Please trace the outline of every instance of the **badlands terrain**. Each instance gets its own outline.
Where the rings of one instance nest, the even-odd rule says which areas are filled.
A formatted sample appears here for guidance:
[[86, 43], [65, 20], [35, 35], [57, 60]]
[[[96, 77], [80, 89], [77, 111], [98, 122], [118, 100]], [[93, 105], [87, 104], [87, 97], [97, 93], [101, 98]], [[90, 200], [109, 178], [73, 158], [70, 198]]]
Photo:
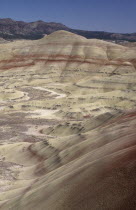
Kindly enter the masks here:
[[100, 40], [92, 39], [90, 40], [80, 36], [64, 31], [57, 31], [39, 40], [31, 41], [24, 40], [11, 42], [5, 42], [1, 41], [0, 46], [0, 210], [37, 210], [132, 210], [136, 209], [136, 49], [135, 45], [125, 46], [118, 45]]
[[118, 43], [126, 41], [127, 42], [136, 42], [136, 33], [128, 33], [124, 34], [120, 33], [116, 33], [101, 31], [90, 31], [75, 29], [70, 28], [66, 26], [61, 23], [51, 22], [45, 22], [41, 20], [35, 21], [36, 22], [31, 22], [17, 21], [10, 18], [0, 18], [0, 38], [3, 38], [7, 40], [26, 39], [34, 40], [39, 39], [44, 37], [44, 35], [48, 35], [54, 32], [59, 30], [63, 30], [71, 32], [87, 38], [89, 39], [94, 38], [106, 40], [111, 40]]

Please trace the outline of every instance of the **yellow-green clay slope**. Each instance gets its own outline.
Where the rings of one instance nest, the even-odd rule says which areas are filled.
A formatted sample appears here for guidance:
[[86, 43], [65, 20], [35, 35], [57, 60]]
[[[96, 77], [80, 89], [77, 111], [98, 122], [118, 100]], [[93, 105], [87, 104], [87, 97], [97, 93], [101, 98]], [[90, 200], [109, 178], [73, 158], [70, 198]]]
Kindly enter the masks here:
[[122, 46], [100, 40], [92, 39], [90, 40], [72, 33], [64, 31], [58, 31], [46, 36], [42, 40], [30, 41], [25, 40], [0, 44], [0, 210], [7, 210], [110, 210], [122, 210], [135, 209], [136, 189], [136, 85], [136, 48], [132, 46]]

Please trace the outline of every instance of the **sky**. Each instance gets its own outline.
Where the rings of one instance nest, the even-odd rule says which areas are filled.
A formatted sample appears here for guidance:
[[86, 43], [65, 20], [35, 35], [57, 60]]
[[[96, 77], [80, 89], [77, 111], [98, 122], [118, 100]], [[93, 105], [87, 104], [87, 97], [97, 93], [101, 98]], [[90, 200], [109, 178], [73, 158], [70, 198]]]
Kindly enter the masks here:
[[129, 33], [136, 32], [136, 0], [0, 0], [0, 18], [11, 18], [15, 20], [22, 20], [28, 22], [32, 22], [38, 20], [42, 20], [46, 22], [57, 22], [62, 23], [67, 26], [75, 29], [79, 29], [95, 31], [105, 31], [123, 33]]

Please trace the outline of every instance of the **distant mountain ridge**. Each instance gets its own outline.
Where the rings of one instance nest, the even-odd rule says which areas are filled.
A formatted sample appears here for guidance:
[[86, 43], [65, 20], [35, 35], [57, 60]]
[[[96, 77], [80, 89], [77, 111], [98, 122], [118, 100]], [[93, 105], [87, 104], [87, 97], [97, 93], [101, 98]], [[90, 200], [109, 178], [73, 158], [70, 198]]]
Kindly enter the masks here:
[[127, 41], [136, 42], [136, 33], [128, 33], [124, 34], [120, 33], [113, 33], [101, 31], [88, 31], [84, 30], [72, 29], [60, 23], [50, 22], [45, 22], [41, 20], [33, 22], [16, 21], [9, 18], [4, 18], [6, 19], [0, 19], [0, 37], [8, 40], [21, 39], [38, 39], [42, 38], [45, 34], [50, 34], [55, 31], [62, 30], [68, 31], [85, 37], [90, 39], [93, 38], [101, 39], [105, 40], [122, 41]]

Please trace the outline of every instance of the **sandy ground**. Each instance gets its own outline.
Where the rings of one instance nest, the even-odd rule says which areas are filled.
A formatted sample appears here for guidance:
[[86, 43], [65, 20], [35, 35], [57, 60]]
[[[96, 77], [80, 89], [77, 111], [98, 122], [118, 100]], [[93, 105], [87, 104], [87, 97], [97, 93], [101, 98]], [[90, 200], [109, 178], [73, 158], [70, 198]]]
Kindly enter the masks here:
[[66, 97], [66, 94], [61, 94], [46, 88], [40, 87], [32, 87], [35, 89], [46, 91], [52, 94], [53, 95], [57, 95], [56, 98], [62, 98]]

